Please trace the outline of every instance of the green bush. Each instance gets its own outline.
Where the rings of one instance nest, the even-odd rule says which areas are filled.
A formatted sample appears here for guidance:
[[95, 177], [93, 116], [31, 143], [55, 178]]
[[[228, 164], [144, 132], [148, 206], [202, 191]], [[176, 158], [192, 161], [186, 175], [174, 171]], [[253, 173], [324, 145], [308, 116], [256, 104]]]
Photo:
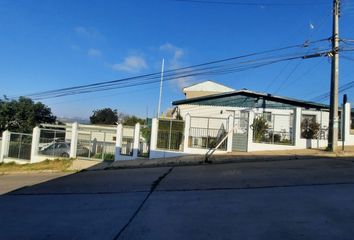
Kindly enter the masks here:
[[264, 141], [266, 133], [267, 133], [269, 126], [266, 119], [262, 116], [255, 118], [251, 127], [253, 129], [253, 133], [254, 141], [256, 142], [260, 142]]
[[102, 154], [104, 154], [103, 159], [103, 160], [110, 161], [114, 161], [115, 157], [116, 156], [112, 153], [104, 153], [100, 152], [102, 153], [97, 153], [93, 156], [95, 157], [93, 158], [102, 159]]
[[305, 118], [305, 119], [302, 120], [301, 125], [301, 134], [302, 138], [309, 139], [316, 139], [318, 133], [320, 128], [320, 124], [310, 119]]

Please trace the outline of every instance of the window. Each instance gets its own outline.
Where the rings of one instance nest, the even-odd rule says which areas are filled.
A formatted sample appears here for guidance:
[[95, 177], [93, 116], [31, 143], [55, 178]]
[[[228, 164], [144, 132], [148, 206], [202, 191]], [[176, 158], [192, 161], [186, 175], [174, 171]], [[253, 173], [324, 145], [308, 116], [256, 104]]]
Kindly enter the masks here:
[[351, 112], [351, 120], [350, 127], [351, 125], [351, 130], [354, 134], [354, 112]]
[[307, 139], [315, 139], [319, 136], [318, 135], [320, 129], [320, 125], [316, 120], [316, 115], [309, 115], [303, 114], [301, 120], [301, 137]]
[[269, 122], [273, 121], [272, 120], [272, 113], [270, 112], [263, 112], [263, 117]]
[[306, 114], [302, 115], [302, 121], [307, 120], [312, 122], [316, 122], [316, 115], [313, 115]]

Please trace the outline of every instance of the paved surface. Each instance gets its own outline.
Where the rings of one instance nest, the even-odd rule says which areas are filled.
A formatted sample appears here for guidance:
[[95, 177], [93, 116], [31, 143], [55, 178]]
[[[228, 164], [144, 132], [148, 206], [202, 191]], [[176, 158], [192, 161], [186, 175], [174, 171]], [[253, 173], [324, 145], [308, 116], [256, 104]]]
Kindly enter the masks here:
[[[345, 152], [340, 151], [333, 153], [319, 149], [310, 149], [290, 150], [268, 151], [246, 152], [234, 152], [218, 155], [214, 155], [211, 160], [215, 163], [224, 163], [260, 161], [276, 161], [304, 159], [325, 158], [333, 158], [337, 157], [346, 158], [354, 158], [354, 146], [346, 146]], [[74, 160], [72, 165], [68, 170], [77, 170], [88, 169], [93, 170], [116, 169], [126, 168], [147, 167], [160, 167], [168, 165], [170, 166], [193, 165], [197, 165], [204, 161], [205, 155], [186, 155], [177, 157], [170, 158], [148, 159], [150, 160], [142, 159], [138, 159], [126, 161], [121, 161], [105, 162], [89, 160], [79, 159]]]
[[0, 175], [0, 194], [3, 194], [14, 190], [20, 188], [37, 184], [48, 181], [50, 180], [68, 175], [70, 173], [17, 173], [13, 174], [4, 174]]
[[0, 239], [354, 239], [354, 160], [325, 159], [307, 160], [241, 163], [163, 168], [145, 168], [84, 172], [55, 179], [0, 196]]

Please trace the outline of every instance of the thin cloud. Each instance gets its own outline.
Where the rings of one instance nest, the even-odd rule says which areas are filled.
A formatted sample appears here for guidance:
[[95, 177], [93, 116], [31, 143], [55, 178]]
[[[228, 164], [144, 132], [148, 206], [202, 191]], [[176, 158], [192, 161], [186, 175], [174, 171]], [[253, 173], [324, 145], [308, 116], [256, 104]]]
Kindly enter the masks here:
[[82, 37], [89, 38], [87, 39], [93, 40], [102, 39], [103, 37], [103, 36], [98, 30], [94, 28], [91, 28], [79, 26], [75, 28], [75, 30], [76, 34]]
[[[181, 48], [174, 45], [170, 43], [165, 43], [159, 47], [160, 51], [165, 54], [167, 54], [171, 57], [166, 61], [168, 64], [168, 68], [171, 69], [177, 69], [182, 67], [183, 66], [182, 61], [182, 59], [185, 55], [185, 51]], [[184, 77], [176, 80], [178, 85], [178, 87], [182, 88], [192, 83], [195, 80], [191, 77]]]
[[140, 72], [140, 71], [148, 68], [148, 66], [144, 58], [140, 56], [139, 56], [131, 55], [133, 56], [129, 56], [124, 59], [123, 62], [114, 64], [110, 67], [115, 71], [119, 71], [130, 72], [134, 73], [135, 72]]
[[90, 48], [87, 53], [88, 56], [91, 57], [100, 57], [102, 56], [102, 52], [100, 50], [92, 48]]
[[184, 55], [184, 51], [183, 49], [176, 46], [170, 43], [167, 43], [160, 46], [160, 51], [166, 52], [168, 53], [172, 53], [172, 55], [173, 55], [171, 60], [172, 60], [173, 65], [176, 65], [176, 69], [178, 67], [180, 67], [180, 60]]

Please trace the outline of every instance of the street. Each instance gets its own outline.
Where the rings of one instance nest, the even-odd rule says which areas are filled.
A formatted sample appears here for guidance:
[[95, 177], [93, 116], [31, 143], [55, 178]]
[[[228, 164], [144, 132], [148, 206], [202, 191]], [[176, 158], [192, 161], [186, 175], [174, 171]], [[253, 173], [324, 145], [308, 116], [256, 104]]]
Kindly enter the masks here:
[[[48, 180], [37, 184], [6, 193], [0, 196], [0, 239], [322, 239], [353, 239], [354, 231], [354, 159], [332, 159], [311, 159], [280, 161], [269, 161], [170, 167], [89, 171], [54, 177], [47, 176]], [[6, 186], [9, 176], [0, 176], [1, 187]], [[21, 187], [18, 183], [14, 188]]]

